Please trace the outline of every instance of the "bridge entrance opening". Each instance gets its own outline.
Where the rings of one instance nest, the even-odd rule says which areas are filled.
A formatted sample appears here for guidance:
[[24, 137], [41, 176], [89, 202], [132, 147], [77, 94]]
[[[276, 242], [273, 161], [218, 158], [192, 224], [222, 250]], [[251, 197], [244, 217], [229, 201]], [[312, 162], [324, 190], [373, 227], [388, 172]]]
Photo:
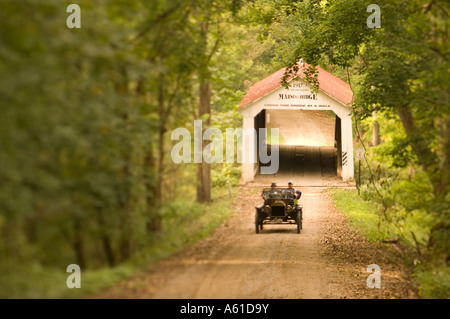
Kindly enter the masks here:
[[255, 118], [255, 127], [259, 133], [259, 128], [267, 128], [269, 136], [265, 136], [267, 147], [270, 153], [272, 143], [277, 143], [271, 140], [270, 128], [279, 128], [279, 171], [274, 174], [261, 174], [260, 168], [265, 165], [258, 160], [254, 182], [269, 184], [273, 182], [284, 183], [288, 180], [293, 180], [296, 185], [322, 185], [341, 181], [338, 157], [338, 145], [340, 138], [340, 120], [333, 111], [309, 110], [269, 110], [262, 110]]
[[[243, 144], [244, 158], [251, 159], [242, 163], [242, 182], [262, 182], [266, 184], [272, 182], [286, 183], [292, 179], [296, 185], [313, 186], [327, 186], [342, 182], [354, 183], [354, 175], [352, 113], [353, 93], [350, 85], [323, 69], [317, 66], [319, 88], [313, 89], [305, 78], [305, 70], [306, 64], [299, 64], [299, 69], [296, 75], [289, 79], [287, 87], [280, 85], [286, 70], [282, 69], [256, 83], [249, 89], [241, 103], [239, 109], [243, 116], [243, 130], [256, 131], [258, 141], [264, 140], [265, 136], [260, 136], [259, 128], [278, 128], [280, 137], [279, 146], [279, 167], [277, 172], [273, 174], [273, 170], [265, 168], [259, 159], [255, 160], [255, 155], [259, 153], [259, 145], [255, 146], [251, 141]], [[267, 136], [267, 149], [274, 149], [270, 136]]]

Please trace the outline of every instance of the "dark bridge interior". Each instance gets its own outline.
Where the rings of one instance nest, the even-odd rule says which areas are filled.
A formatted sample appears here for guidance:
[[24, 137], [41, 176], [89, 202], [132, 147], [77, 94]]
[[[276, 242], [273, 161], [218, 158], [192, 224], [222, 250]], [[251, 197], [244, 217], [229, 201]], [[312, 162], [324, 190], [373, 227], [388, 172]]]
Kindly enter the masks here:
[[[269, 184], [276, 181], [280, 186], [286, 184], [288, 180], [293, 180], [295, 185], [306, 186], [318, 186], [327, 185], [340, 181], [340, 166], [338, 153], [340, 145], [340, 119], [332, 111], [302, 110], [264, 110], [255, 117], [255, 126], [259, 135], [259, 128], [266, 127], [268, 131], [272, 128], [279, 128], [279, 168], [277, 174], [260, 174], [260, 167], [270, 165], [261, 163], [255, 164], [255, 183]], [[269, 151], [273, 141], [267, 141]]]

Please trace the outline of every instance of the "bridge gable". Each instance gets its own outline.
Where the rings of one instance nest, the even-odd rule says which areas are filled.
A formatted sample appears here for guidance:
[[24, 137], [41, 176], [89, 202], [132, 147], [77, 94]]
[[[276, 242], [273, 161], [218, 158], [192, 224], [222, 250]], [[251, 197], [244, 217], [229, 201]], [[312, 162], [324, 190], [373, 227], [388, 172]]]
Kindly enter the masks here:
[[279, 86], [271, 91], [247, 104], [239, 110], [246, 116], [254, 116], [264, 109], [277, 109], [284, 110], [288, 109], [295, 110], [331, 110], [340, 117], [347, 116], [350, 112], [349, 106], [343, 102], [339, 101], [334, 97], [320, 89], [318, 93], [311, 93], [311, 86], [303, 79], [296, 78], [290, 81], [290, 87], [286, 88], [282, 86]]

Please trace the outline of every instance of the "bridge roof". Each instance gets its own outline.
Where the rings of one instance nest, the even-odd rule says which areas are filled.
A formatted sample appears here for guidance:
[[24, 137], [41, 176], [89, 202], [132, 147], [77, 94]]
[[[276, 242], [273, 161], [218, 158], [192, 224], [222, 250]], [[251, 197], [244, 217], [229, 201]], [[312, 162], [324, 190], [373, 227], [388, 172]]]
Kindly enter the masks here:
[[[349, 84], [321, 68], [317, 66], [319, 86], [320, 90], [324, 92], [333, 98], [346, 105], [349, 106], [352, 100], [353, 93]], [[279, 70], [253, 85], [246, 94], [240, 104], [239, 108], [242, 108], [266, 95], [281, 86], [281, 81], [286, 70], [286, 67]], [[300, 67], [297, 76], [301, 78], [305, 78], [304, 69], [308, 66], [305, 62], [304, 67]]]

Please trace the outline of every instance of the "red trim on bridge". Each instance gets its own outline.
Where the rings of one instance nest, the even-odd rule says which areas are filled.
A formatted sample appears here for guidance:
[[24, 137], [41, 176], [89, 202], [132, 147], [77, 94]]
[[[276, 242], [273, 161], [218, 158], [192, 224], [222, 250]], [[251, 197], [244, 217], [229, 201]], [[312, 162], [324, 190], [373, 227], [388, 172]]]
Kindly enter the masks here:
[[[349, 84], [321, 68], [317, 66], [319, 86], [320, 90], [324, 92], [333, 98], [349, 106], [352, 101], [353, 93]], [[255, 101], [281, 86], [281, 81], [285, 72], [286, 68], [283, 68], [253, 85], [246, 94], [239, 107], [242, 108]], [[300, 67], [296, 75], [301, 78], [305, 78], [304, 69], [308, 66], [305, 62], [304, 67]]]

